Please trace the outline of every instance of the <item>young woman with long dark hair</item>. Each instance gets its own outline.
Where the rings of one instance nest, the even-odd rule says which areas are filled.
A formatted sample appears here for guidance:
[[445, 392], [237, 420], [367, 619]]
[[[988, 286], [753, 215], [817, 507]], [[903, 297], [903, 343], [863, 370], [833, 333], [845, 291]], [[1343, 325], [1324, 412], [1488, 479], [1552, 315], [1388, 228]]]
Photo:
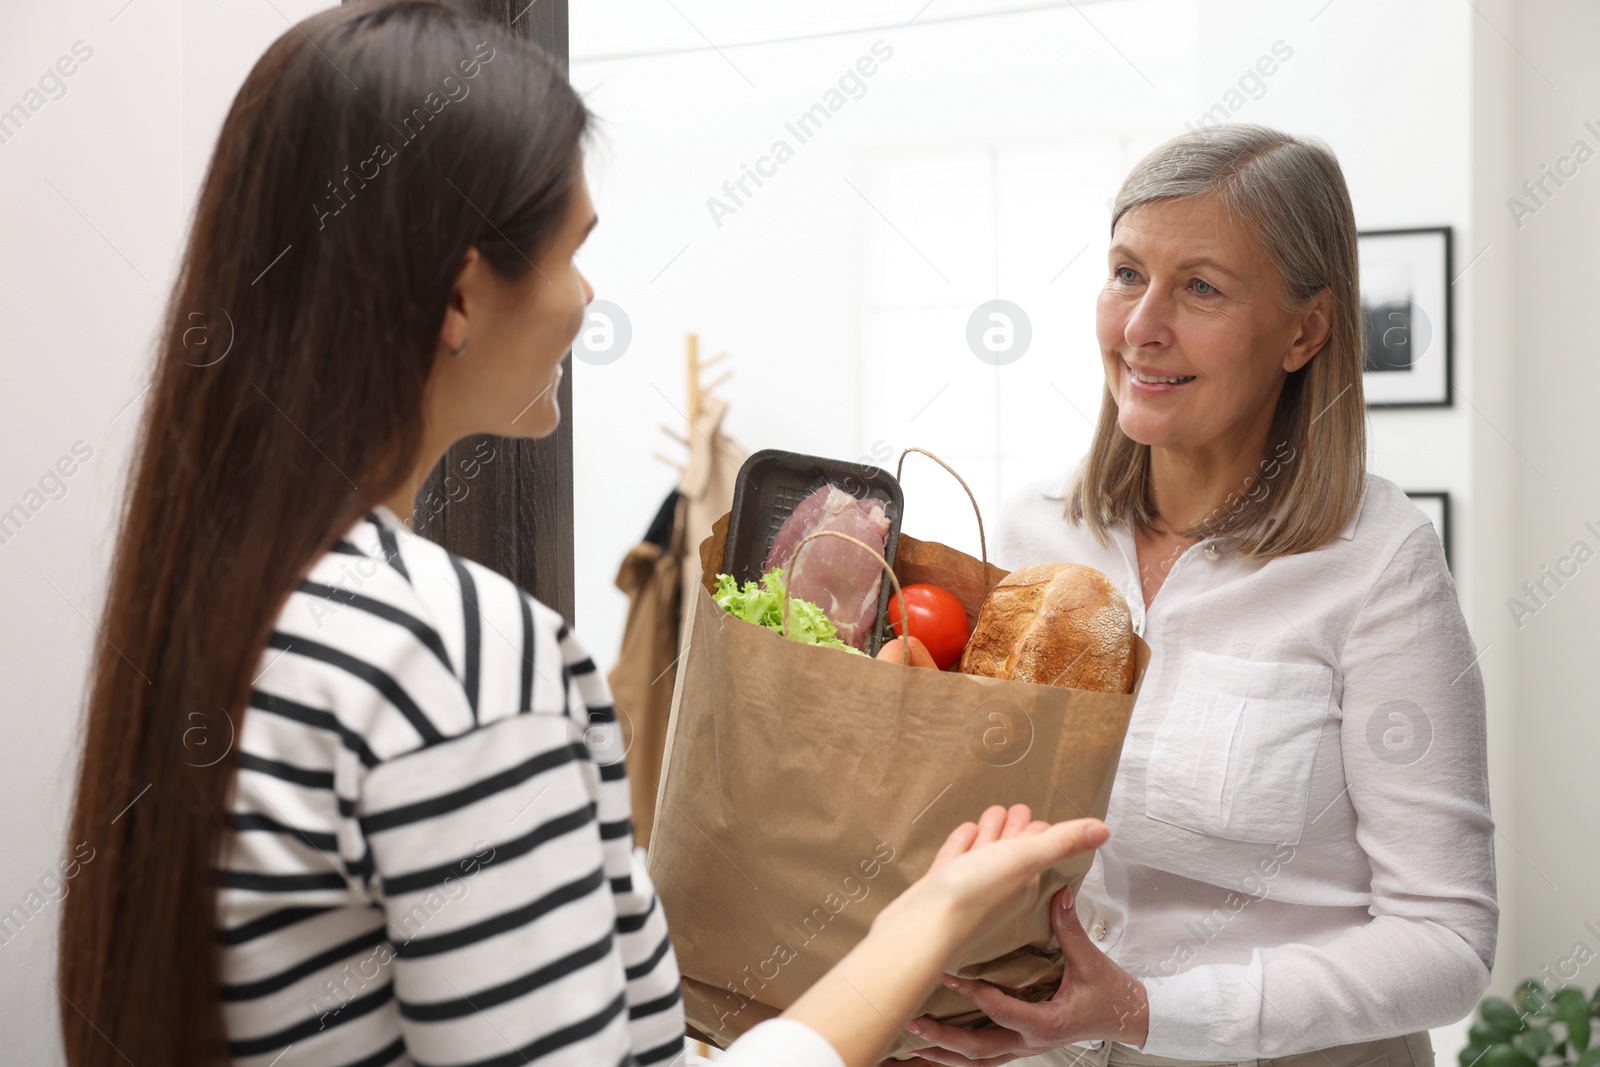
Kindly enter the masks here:
[[[413, 493], [453, 442], [474, 434], [538, 438], [555, 429], [561, 364], [592, 291], [572, 260], [596, 219], [581, 172], [589, 115], [554, 63], [534, 46], [429, 0], [337, 6], [290, 29], [257, 62], [228, 112], [201, 193], [162, 336], [125, 499], [88, 698], [86, 737], [70, 835], [94, 850], [64, 902], [58, 981], [66, 1057], [73, 1067], [112, 1065], [646, 1064], [682, 1060], [684, 1027], [675, 958], [650, 882], [632, 855], [627, 786], [607, 687], [563, 617], [502, 577], [412, 534]], [[874, 1063], [965, 941], [1029, 902], [1040, 870], [1103, 841], [1095, 819], [1046, 826], [1021, 807], [992, 809], [956, 830], [928, 874], [881, 913], [869, 936], [781, 1019], [762, 1024], [734, 1046], [727, 1064]]]

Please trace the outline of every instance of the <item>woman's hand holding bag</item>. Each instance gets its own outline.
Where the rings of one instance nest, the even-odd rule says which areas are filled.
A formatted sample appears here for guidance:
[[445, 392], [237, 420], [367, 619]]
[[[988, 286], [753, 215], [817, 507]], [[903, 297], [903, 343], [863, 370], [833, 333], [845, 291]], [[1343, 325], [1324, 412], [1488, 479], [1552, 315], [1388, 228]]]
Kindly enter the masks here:
[[1033, 819], [1027, 804], [988, 807], [977, 823], [966, 822], [951, 832], [924, 874], [874, 917], [866, 937], [791, 1006], [782, 1016], [805, 1024], [825, 1038], [846, 1065], [876, 1062], [894, 1041], [897, 1021], [917, 1010], [942, 971], [990, 925], [1015, 919], [1031, 910], [1039, 896], [1041, 872], [1071, 857], [1093, 850], [1110, 837], [1100, 820], [1081, 818], [1053, 824]]
[[1050, 910], [1053, 929], [1063, 956], [1064, 975], [1056, 993], [1048, 1001], [1028, 1002], [1012, 997], [987, 982], [946, 977], [946, 984], [972, 1002], [996, 1024], [972, 1030], [923, 1017], [912, 1021], [906, 1028], [935, 1043], [914, 1053], [924, 1061], [954, 1067], [991, 1067], [1081, 1041], [1116, 1040], [1139, 1048], [1148, 1037], [1148, 1002], [1143, 985], [1096, 947], [1078, 920], [1067, 889], [1057, 893]]

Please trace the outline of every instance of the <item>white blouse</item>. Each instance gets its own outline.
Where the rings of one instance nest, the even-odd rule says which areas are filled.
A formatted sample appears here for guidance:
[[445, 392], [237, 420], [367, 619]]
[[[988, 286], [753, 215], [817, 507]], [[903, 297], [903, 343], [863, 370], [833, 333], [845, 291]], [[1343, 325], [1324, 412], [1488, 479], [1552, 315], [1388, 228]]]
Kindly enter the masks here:
[[1105, 822], [1112, 830], [1079, 891], [1076, 912], [1100, 948], [1146, 986], [1151, 1010], [1145, 1053], [1191, 1059], [1270, 1058], [1423, 1030], [1463, 1018], [1489, 985], [1497, 934], [1496, 872], [1488, 791], [1484, 693], [1477, 657], [1438, 538], [1423, 513], [1390, 481], [1368, 474], [1358, 516], [1327, 547], [1262, 563], [1202, 541], [1179, 555], [1147, 611], [1131, 531], [1123, 524], [1105, 547], [1064, 516], [1071, 475], [1029, 483], [1003, 507], [994, 559], [1007, 569], [1040, 562], [1076, 562], [1102, 570], [1123, 594], [1152, 656], [1125, 740]]

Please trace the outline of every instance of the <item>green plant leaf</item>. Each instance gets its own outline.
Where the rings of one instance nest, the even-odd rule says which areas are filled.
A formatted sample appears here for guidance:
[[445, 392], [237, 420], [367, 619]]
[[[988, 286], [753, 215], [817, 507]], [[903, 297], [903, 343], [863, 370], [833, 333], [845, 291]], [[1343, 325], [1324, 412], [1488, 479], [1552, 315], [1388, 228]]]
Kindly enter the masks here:
[[1482, 1000], [1479, 1006], [1480, 1016], [1485, 1023], [1508, 1034], [1516, 1034], [1525, 1031], [1528, 1026], [1522, 1014], [1507, 1000], [1497, 997], [1489, 997]]
[[[1556, 1008], [1565, 1007], [1569, 1010], [1588, 1010], [1586, 999], [1581, 988], [1568, 986], [1557, 990], [1551, 995], [1551, 999]], [[1559, 1013], [1553, 1013], [1559, 1017]]]
[[1481, 1067], [1480, 1061], [1490, 1045], [1486, 1043], [1469, 1042], [1458, 1054], [1458, 1067]]
[[1517, 1009], [1526, 1015], [1548, 1016], [1552, 1014], [1552, 1000], [1542, 984], [1532, 978], [1521, 983], [1513, 995], [1512, 1002]]
[[1468, 1039], [1469, 1043], [1485, 1047], [1504, 1042], [1510, 1042], [1513, 1038], [1512, 1034], [1494, 1025], [1479, 1020], [1473, 1022], [1469, 1028]]
[[1535, 1060], [1526, 1053], [1511, 1043], [1501, 1042], [1490, 1047], [1484, 1057], [1481, 1067], [1537, 1067]]
[[1532, 1028], [1519, 1035], [1516, 1040], [1516, 1045], [1536, 1061], [1541, 1057], [1554, 1054], [1557, 1043], [1555, 1036], [1551, 1031], [1541, 1026]]
[[1574, 1067], [1600, 1067], [1600, 1048], [1588, 1050], [1580, 1055], [1575, 1063]]
[[1589, 1049], [1591, 1034], [1591, 1023], [1587, 1005], [1580, 997], [1576, 1006], [1558, 1005], [1558, 1018], [1565, 1022], [1567, 1027], [1567, 1039], [1572, 1051], [1581, 1054]]

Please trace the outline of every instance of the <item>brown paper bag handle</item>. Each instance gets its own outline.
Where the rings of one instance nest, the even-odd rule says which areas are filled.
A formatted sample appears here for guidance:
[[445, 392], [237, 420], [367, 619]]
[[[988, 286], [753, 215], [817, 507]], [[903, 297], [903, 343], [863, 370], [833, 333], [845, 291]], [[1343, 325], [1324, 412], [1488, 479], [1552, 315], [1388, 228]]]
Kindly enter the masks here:
[[[910, 638], [910, 624], [900, 584], [892, 568], [881, 554], [861, 540], [838, 531], [828, 530], [819, 530], [803, 538], [796, 546], [785, 565], [783, 578], [784, 583], [782, 636], [787, 640], [787, 621], [789, 614], [789, 604], [792, 597], [789, 592], [791, 571], [802, 548], [809, 542], [819, 537], [828, 536], [841, 538], [857, 545], [878, 561], [890, 578], [900, 604], [904, 632], [901, 636]], [[910, 645], [908, 640], [903, 643], [903, 666], [909, 666]]]
[[896, 471], [896, 480], [900, 479], [903, 469], [904, 459], [909, 452], [916, 452], [928, 456], [956, 478], [966, 492], [972, 504], [977, 521], [980, 539], [980, 549], [986, 574], [987, 562], [986, 539], [982, 515], [974, 495], [965, 481], [954, 469], [933, 453], [919, 447], [912, 446], [904, 449], [899, 458]]

